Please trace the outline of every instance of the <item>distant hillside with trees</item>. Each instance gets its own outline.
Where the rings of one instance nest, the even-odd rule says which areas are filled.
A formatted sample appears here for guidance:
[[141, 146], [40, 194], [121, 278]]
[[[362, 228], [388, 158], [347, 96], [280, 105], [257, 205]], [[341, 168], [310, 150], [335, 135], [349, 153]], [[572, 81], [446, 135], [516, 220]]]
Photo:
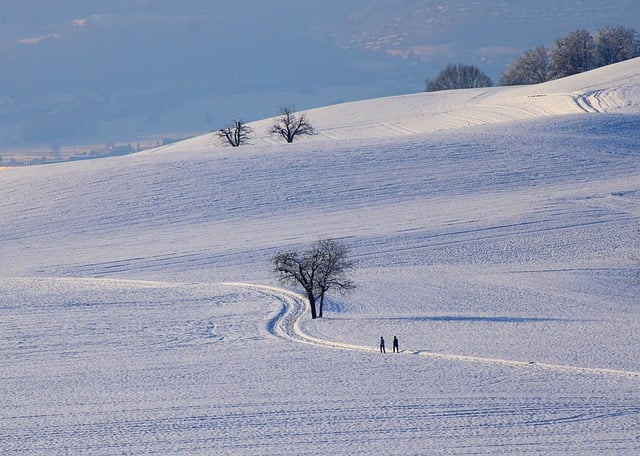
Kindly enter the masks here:
[[522, 85], [539, 83], [568, 76], [640, 56], [640, 39], [637, 32], [632, 28], [619, 26], [602, 28], [593, 37], [588, 31], [581, 29], [569, 33], [561, 38], [557, 39], [552, 49], [547, 49], [543, 46], [539, 46], [534, 49], [525, 51], [523, 55], [515, 59], [508, 68], [501, 76], [499, 81], [499, 85]]
[[[526, 51], [514, 60], [500, 77], [498, 84], [503, 86], [536, 84], [580, 73], [640, 56], [640, 37], [634, 28], [618, 26], [601, 28], [593, 37], [586, 29], [575, 30], [556, 40], [553, 48], [549, 49], [542, 45]], [[437, 78], [426, 80], [426, 92], [434, 91], [465, 88], [488, 87], [492, 85], [490, 78], [474, 65], [459, 65], [449, 65], [438, 74]]]

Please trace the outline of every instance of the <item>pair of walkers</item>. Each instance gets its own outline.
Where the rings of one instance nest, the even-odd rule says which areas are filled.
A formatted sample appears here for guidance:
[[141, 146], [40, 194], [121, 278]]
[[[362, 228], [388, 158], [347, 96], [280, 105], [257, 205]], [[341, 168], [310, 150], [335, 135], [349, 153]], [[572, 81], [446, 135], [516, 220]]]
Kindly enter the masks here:
[[[398, 340], [396, 336], [394, 336], [393, 339], [393, 351], [394, 353], [398, 352], [399, 354], [399, 345]], [[385, 346], [385, 342], [383, 336], [381, 336], [380, 339], [380, 352], [382, 353], [386, 353]]]

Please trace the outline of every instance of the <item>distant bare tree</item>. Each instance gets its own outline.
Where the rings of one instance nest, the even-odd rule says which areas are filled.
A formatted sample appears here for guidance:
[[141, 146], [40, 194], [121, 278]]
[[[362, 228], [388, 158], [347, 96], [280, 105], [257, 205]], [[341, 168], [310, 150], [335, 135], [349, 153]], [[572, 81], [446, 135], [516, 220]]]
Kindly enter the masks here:
[[551, 78], [551, 62], [550, 51], [543, 46], [539, 46], [534, 49], [525, 51], [523, 55], [515, 59], [506, 72], [501, 75], [500, 81], [500, 85], [506, 86], [511, 85], [519, 85], [534, 84], [544, 82]]
[[290, 106], [280, 107], [279, 114], [275, 119], [271, 131], [272, 134], [284, 138], [288, 143], [292, 143], [295, 137], [299, 135], [311, 135], [315, 134], [315, 130], [308, 120], [305, 113], [297, 114], [294, 112], [294, 108]]
[[428, 92], [455, 89], [460, 89], [484, 87], [491, 87], [493, 83], [490, 78], [477, 67], [473, 65], [451, 64], [442, 70], [436, 78], [426, 81], [426, 91]]
[[595, 59], [598, 66], [603, 66], [633, 58], [640, 56], [640, 39], [637, 33], [633, 28], [619, 27], [607, 27], [598, 31], [594, 39], [595, 49]]
[[581, 29], [569, 33], [556, 41], [554, 49], [552, 51], [552, 60], [553, 74], [554, 78], [560, 78], [587, 71], [596, 67], [595, 56], [595, 47], [593, 37], [585, 29]]
[[249, 139], [253, 136], [253, 132], [252, 128], [245, 124], [245, 122], [241, 119], [237, 118], [232, 120], [232, 121], [228, 126], [218, 130], [217, 135], [222, 141], [229, 144], [233, 147], [238, 147], [241, 145], [248, 143]]
[[354, 289], [355, 285], [348, 277], [348, 273], [352, 270], [353, 264], [348, 258], [348, 247], [337, 240], [329, 239], [323, 239], [313, 244], [309, 250], [301, 253], [293, 251], [279, 253], [273, 258], [274, 270], [278, 275], [281, 282], [300, 286], [305, 290], [310, 307], [312, 319], [321, 318], [323, 314], [324, 297], [327, 291], [334, 289], [341, 293], [345, 293]]

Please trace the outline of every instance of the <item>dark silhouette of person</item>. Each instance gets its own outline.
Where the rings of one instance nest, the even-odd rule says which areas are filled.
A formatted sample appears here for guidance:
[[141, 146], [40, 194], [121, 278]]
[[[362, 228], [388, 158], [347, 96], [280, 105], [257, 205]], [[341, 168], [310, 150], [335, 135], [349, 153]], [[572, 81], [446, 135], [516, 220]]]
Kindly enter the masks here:
[[383, 337], [381, 335], [380, 340], [380, 352], [382, 353], [386, 353], [385, 348], [385, 342]]
[[393, 351], [394, 353], [398, 352], [399, 354], [399, 345], [398, 340], [396, 336], [394, 336], [393, 339]]

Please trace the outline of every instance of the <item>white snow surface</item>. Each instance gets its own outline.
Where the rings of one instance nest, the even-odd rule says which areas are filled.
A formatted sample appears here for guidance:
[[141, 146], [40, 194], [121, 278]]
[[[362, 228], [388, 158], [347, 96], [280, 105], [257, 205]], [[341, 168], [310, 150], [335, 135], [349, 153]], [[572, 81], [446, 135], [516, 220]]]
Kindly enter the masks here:
[[[640, 311], [637, 257], [640, 253], [640, 62], [636, 59], [541, 85], [425, 93], [325, 107], [306, 112], [319, 134], [286, 145], [268, 136], [269, 119], [254, 123], [254, 144], [235, 149], [220, 145], [214, 134], [124, 157], [0, 171], [0, 453], [4, 455], [43, 454], [423, 455], [430, 454], [640, 454]], [[320, 237], [339, 238], [349, 245], [359, 289], [348, 296], [332, 295], [324, 319], [311, 320], [298, 290], [279, 287], [269, 261], [277, 251], [303, 248]], [[401, 354], [389, 353], [393, 335], [399, 337]], [[387, 339], [387, 354], [377, 352], [380, 335]]]

